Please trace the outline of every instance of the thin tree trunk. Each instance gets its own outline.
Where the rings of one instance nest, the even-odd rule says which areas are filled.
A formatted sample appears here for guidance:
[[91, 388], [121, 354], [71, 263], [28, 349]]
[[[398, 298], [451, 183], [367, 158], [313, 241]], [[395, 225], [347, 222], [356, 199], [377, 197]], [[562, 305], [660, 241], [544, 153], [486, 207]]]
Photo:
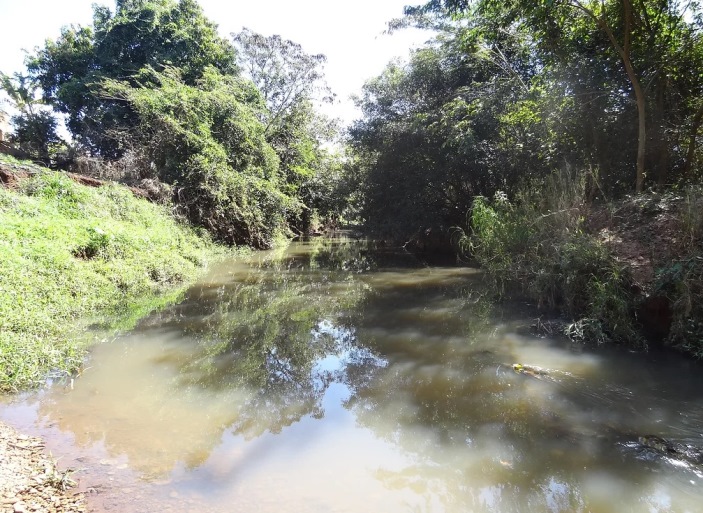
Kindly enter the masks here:
[[638, 112], [638, 138], [637, 159], [636, 182], [636, 193], [640, 193], [644, 190], [645, 167], [646, 133], [645, 98], [641, 86], [634, 75], [629, 78], [631, 78], [636, 97]]
[[641, 193], [644, 187], [645, 169], [646, 131], [646, 101], [644, 92], [635, 72], [631, 59], [630, 53], [632, 13], [632, 7], [631, 0], [623, 0], [624, 19], [625, 25], [624, 38], [624, 42], [622, 46], [618, 45], [617, 41], [613, 33], [603, 20], [604, 25], [608, 28], [607, 32], [609, 37], [621, 56], [627, 75], [631, 82], [635, 94], [638, 112], [638, 140], [637, 159], [636, 182], [636, 193]]
[[[660, 74], [656, 83], [656, 98], [654, 119], [656, 124], [656, 128], [651, 139], [653, 143], [654, 154], [650, 160], [656, 168], [657, 186], [664, 186], [667, 180], [669, 169], [669, 145], [667, 144], [665, 114], [666, 106], [666, 94], [668, 83], [665, 75]], [[650, 133], [652, 132], [650, 126]]]
[[636, 173], [636, 193], [641, 193], [644, 187], [645, 169], [646, 131], [646, 103], [644, 91], [638, 79], [631, 61], [630, 50], [632, 31], [632, 0], [622, 0], [624, 15], [624, 40], [622, 46], [618, 41], [613, 31], [607, 22], [604, 10], [599, 17], [594, 11], [582, 4], [580, 0], [573, 0], [572, 5], [585, 13], [592, 18], [608, 37], [614, 47], [620, 56], [634, 91], [638, 113], [638, 137]]
[[689, 140], [686, 158], [682, 175], [683, 180], [687, 182], [694, 163], [695, 157], [696, 144], [697, 134], [703, 121], [703, 103], [699, 108], [694, 117], [689, 136]]

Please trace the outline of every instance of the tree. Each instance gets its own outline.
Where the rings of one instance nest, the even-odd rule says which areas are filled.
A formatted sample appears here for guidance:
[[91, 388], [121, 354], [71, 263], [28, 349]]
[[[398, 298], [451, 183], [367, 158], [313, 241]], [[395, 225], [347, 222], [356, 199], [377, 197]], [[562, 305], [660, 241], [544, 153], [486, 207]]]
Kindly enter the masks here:
[[[684, 54], [689, 63], [694, 56], [690, 47], [682, 44], [698, 28], [685, 20], [684, 13], [687, 8], [696, 9], [699, 2], [680, 3], [674, 0], [647, 0], [635, 2], [631, 0], [541, 0], [537, 2], [530, 0], [499, 1], [495, 0], [434, 0], [422, 6], [408, 9], [409, 14], [420, 14], [426, 12], [442, 13], [446, 16], [471, 16], [487, 27], [503, 29], [518, 26], [527, 26], [535, 42], [535, 48], [543, 62], [566, 66], [585, 49], [584, 40], [597, 41], [592, 31], [597, 30], [605, 39], [611, 56], [617, 56], [629, 84], [628, 89], [634, 97], [637, 114], [636, 170], [635, 191], [642, 192], [645, 182], [645, 167], [658, 168], [658, 181], [663, 184], [669, 166], [667, 156], [675, 144], [667, 145], [665, 139], [667, 112], [667, 101], [671, 102], [674, 114], [681, 104], [674, 96], [682, 91], [667, 92], [676, 81], [680, 87], [684, 74], [692, 72], [681, 67], [673, 70], [672, 63], [680, 63]], [[600, 69], [610, 56], [592, 52], [589, 59], [581, 62], [582, 66]], [[659, 161], [653, 156], [647, 160], [647, 141], [652, 139]], [[611, 85], [610, 94], [618, 95], [622, 94], [615, 77], [610, 77]], [[654, 130], [649, 137], [647, 126], [654, 126]], [[647, 114], [651, 107], [654, 116]]]
[[201, 9], [195, 0], [118, 0], [114, 13], [105, 7], [94, 5], [93, 27], [66, 27], [56, 41], [49, 40], [28, 59], [27, 66], [30, 74], [42, 88], [45, 100], [57, 110], [68, 115], [67, 125], [72, 134], [92, 152], [110, 158], [119, 157], [123, 150], [112, 136], [114, 131], [137, 125], [139, 121], [126, 104], [99, 97], [100, 85], [103, 80], [120, 80], [138, 86], [139, 70], [147, 66], [157, 70], [177, 68], [185, 84], [194, 85], [208, 67], [213, 67], [223, 73], [237, 75], [234, 49], [231, 44], [217, 34], [216, 26], [204, 17]]
[[0, 89], [6, 93], [13, 108], [18, 113], [11, 117], [11, 121], [14, 126], [14, 131], [9, 140], [18, 146], [19, 150], [47, 165], [51, 165], [51, 147], [62, 143], [57, 133], [57, 121], [50, 111], [42, 109], [43, 103], [38, 95], [38, 84], [29, 77], [18, 73], [11, 77], [0, 72]]
[[[362, 214], [371, 229], [385, 236], [407, 240], [420, 231], [439, 229], [444, 230], [463, 224], [474, 195], [491, 195], [498, 189], [513, 188], [520, 178], [537, 171], [541, 165], [538, 158], [528, 158], [504, 143], [506, 138], [502, 131], [503, 121], [512, 111], [512, 107], [526, 98], [525, 81], [529, 79], [529, 66], [524, 65], [516, 40], [507, 41], [502, 50], [505, 60], [498, 65], [493, 55], [486, 52], [471, 30], [464, 27], [440, 35], [438, 42], [413, 53], [409, 63], [394, 62], [389, 64], [381, 75], [367, 82], [358, 101], [364, 117], [353, 125], [350, 134], [358, 165], [364, 173], [362, 184], [364, 195]], [[531, 148], [523, 149], [532, 156]], [[519, 136], [518, 129], [512, 135]]]
[[606, 35], [622, 60], [625, 71], [631, 83], [636, 99], [638, 115], [638, 138], [637, 155], [636, 192], [639, 193], [643, 191], [645, 173], [646, 118], [646, 104], [644, 90], [633, 64], [632, 49], [633, 25], [634, 21], [633, 12], [633, 4], [631, 0], [621, 0], [623, 9], [621, 26], [622, 42], [616, 37], [614, 29], [611, 25], [605, 4], [594, 4], [590, 7], [578, 0], [568, 0], [567, 4], [581, 11], [594, 20], [597, 25]]
[[194, 223], [208, 229], [217, 239], [230, 244], [245, 244], [259, 248], [269, 248], [277, 235], [284, 232], [287, 212], [301, 208], [297, 201], [283, 193], [277, 155], [264, 138], [264, 127], [258, 118], [259, 110], [264, 108], [258, 92], [249, 81], [223, 74], [214, 68], [206, 69], [201, 79], [194, 85], [189, 85], [182, 79], [178, 70], [168, 68], [161, 73], [146, 67], [138, 76], [150, 86], [133, 86], [127, 81], [108, 80], [103, 82], [101, 98], [124, 102], [137, 114], [140, 124], [128, 134], [146, 155], [157, 177], [164, 182], [173, 186], [179, 209]]
[[314, 101], [331, 101], [333, 96], [324, 79], [323, 66], [327, 59], [323, 54], [307, 54], [299, 44], [276, 35], [264, 36], [245, 28], [233, 36], [238, 51], [238, 61], [243, 71], [256, 85], [261, 93], [267, 108], [262, 115], [267, 141], [271, 144], [279, 157], [287, 194], [301, 200], [304, 206], [299, 217], [289, 218], [289, 224], [303, 232], [309, 232], [315, 214], [325, 217], [335, 217], [328, 208], [335, 202], [324, 202], [320, 199], [326, 195], [320, 189], [329, 187], [329, 177], [322, 176], [337, 167], [329, 164], [332, 157], [323, 147], [337, 134], [336, 124], [315, 110]]
[[239, 52], [238, 61], [252, 81], [257, 85], [263, 96], [269, 112], [265, 122], [268, 130], [281, 121], [283, 117], [289, 114], [303, 102], [318, 99], [329, 101], [333, 98], [331, 91], [324, 81], [324, 73], [323, 68], [326, 58], [323, 54], [306, 54], [299, 44], [276, 35], [266, 37], [245, 28], [240, 32], [232, 35]]

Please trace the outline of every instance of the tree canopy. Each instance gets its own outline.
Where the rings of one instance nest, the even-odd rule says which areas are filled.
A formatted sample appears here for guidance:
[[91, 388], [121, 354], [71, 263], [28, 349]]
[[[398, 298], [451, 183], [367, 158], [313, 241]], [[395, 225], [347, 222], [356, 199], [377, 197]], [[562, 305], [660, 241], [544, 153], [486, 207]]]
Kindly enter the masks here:
[[577, 168], [591, 177], [590, 197], [640, 192], [646, 187], [673, 186], [702, 179], [697, 136], [703, 121], [701, 60], [703, 52], [699, 2], [609, 0], [599, 1], [573, 0], [509, 1], [483, 0], [435, 0], [406, 10], [406, 19], [392, 22], [391, 29], [412, 25], [434, 28], [439, 33], [433, 44], [414, 52], [408, 62], [392, 62], [380, 76], [368, 81], [359, 100], [364, 115], [350, 130], [350, 142], [356, 154], [365, 220], [379, 232], [395, 231], [403, 236], [431, 227], [460, 226], [474, 196], [491, 196], [497, 191], [510, 193], [563, 167]]
[[[26, 83], [41, 91], [41, 101], [67, 117], [67, 126], [80, 152], [132, 168], [129, 174], [139, 179], [156, 179], [172, 189], [178, 210], [225, 242], [268, 248], [279, 234], [309, 230], [314, 219], [320, 223], [337, 217], [341, 206], [330, 198], [341, 169], [334, 155], [323, 148], [335, 132], [334, 124], [316, 112], [313, 102], [330, 93], [323, 76], [324, 54], [306, 54], [300, 45], [277, 36], [264, 36], [245, 29], [231, 41], [221, 37], [195, 0], [117, 0], [114, 10], [95, 4], [92, 25], [65, 27], [56, 41], [49, 39], [27, 59]], [[41, 121], [47, 121], [44, 131], [52, 135], [57, 121], [43, 111], [46, 119], [33, 115], [34, 124], [15, 122], [17, 137], [25, 137]]]
[[237, 74], [233, 44], [218, 35], [216, 26], [205, 18], [196, 0], [117, 0], [114, 12], [105, 6], [94, 5], [93, 25], [88, 27], [75, 26], [65, 27], [57, 40], [46, 40], [45, 46], [28, 59], [27, 68], [42, 88], [45, 100], [58, 111], [68, 116], [68, 128], [76, 139], [94, 153], [110, 158], [119, 157], [123, 150], [112, 136], [111, 130], [127, 128], [138, 123], [134, 113], [123, 104], [99, 96], [100, 84], [103, 80], [121, 80], [137, 86], [140, 69], [148, 66], [158, 71], [170, 67], [179, 69], [184, 83], [192, 85], [201, 78], [207, 67], [213, 67], [225, 74]]
[[336, 122], [318, 113], [318, 103], [334, 98], [324, 79], [325, 55], [306, 52], [300, 45], [277, 35], [266, 36], [245, 28], [227, 41], [194, 0], [117, 0], [114, 9], [94, 5], [93, 25], [66, 27], [27, 58], [27, 74], [2, 80], [26, 111], [15, 120], [15, 141], [40, 159], [47, 159], [57, 143], [55, 119], [44, 109], [32, 111], [37, 100], [65, 115], [78, 152], [113, 162], [135, 157], [138, 178], [154, 178], [173, 188], [175, 201], [189, 218], [229, 242], [268, 247], [279, 232], [308, 232], [312, 225], [335, 221], [350, 211], [375, 232], [404, 239], [424, 230], [463, 225], [476, 196], [509, 195], [565, 166], [587, 175], [590, 199], [700, 181], [703, 176], [699, 134], [703, 119], [703, 18], [699, 1], [659, 0], [435, 0], [407, 9], [405, 18], [391, 22], [390, 29], [411, 25], [434, 28], [437, 36], [407, 59], [390, 62], [379, 76], [368, 80], [356, 100], [363, 114], [347, 131], [346, 147], [339, 153], [332, 143], [339, 132]]

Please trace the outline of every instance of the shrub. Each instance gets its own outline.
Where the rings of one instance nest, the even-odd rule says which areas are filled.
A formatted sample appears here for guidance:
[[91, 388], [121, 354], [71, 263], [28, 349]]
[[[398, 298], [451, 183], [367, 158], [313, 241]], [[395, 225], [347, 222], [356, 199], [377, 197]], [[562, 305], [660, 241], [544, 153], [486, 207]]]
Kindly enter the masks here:
[[672, 345], [692, 354], [698, 358], [703, 360], [703, 190], [699, 187], [690, 187], [685, 191], [678, 214], [682, 245], [680, 258], [658, 270], [655, 285], [657, 291], [667, 296], [671, 302], [672, 322], [667, 342]]
[[527, 187], [512, 203], [503, 193], [497, 193], [493, 200], [479, 197], [474, 202], [471, 214], [471, 234], [462, 238], [461, 243], [495, 281], [501, 294], [518, 292], [525, 295], [542, 307], [557, 311], [575, 320], [568, 333], [579, 338], [601, 341], [611, 339], [632, 344], [641, 342], [635, 328], [629, 279], [626, 272], [602, 244], [583, 230], [583, 222], [585, 182], [581, 177], [563, 173]]
[[206, 228], [219, 240], [232, 244], [244, 244], [259, 248], [270, 247], [279, 234], [286, 230], [285, 219], [302, 208], [300, 202], [286, 195], [276, 153], [265, 140], [264, 127], [259, 120], [263, 105], [260, 95], [251, 83], [235, 77], [222, 75], [210, 67], [195, 86], [184, 84], [177, 70], [169, 69], [160, 74], [148, 68], [141, 71], [150, 87], [133, 87], [123, 82], [105, 81], [104, 95], [125, 99], [139, 115], [140, 123], [137, 132], [124, 135], [132, 146], [142, 147], [158, 179], [174, 187], [175, 200], [181, 212], [194, 223]]

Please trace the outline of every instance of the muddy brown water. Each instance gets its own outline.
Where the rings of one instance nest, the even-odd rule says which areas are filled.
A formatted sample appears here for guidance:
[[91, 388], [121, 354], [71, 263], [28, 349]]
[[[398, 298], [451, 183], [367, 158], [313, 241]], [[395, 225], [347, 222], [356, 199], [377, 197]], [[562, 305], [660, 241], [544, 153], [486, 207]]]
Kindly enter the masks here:
[[[181, 303], [145, 319], [132, 331], [95, 347], [80, 377], [58, 381], [44, 391], [3, 400], [0, 419], [28, 433], [45, 437], [49, 448], [62, 465], [72, 467], [93, 511], [126, 512], [641, 512], [698, 512], [703, 510], [703, 468], [637, 445], [638, 435], [655, 434], [680, 443], [703, 445], [703, 380], [701, 366], [670, 355], [636, 354], [621, 350], [589, 349], [529, 334], [530, 312], [496, 308], [482, 300], [481, 273], [467, 267], [426, 265], [406, 253], [344, 238], [295, 243], [288, 248], [221, 263], [188, 292]], [[518, 362], [551, 370], [543, 380], [515, 373], [509, 365]]]

